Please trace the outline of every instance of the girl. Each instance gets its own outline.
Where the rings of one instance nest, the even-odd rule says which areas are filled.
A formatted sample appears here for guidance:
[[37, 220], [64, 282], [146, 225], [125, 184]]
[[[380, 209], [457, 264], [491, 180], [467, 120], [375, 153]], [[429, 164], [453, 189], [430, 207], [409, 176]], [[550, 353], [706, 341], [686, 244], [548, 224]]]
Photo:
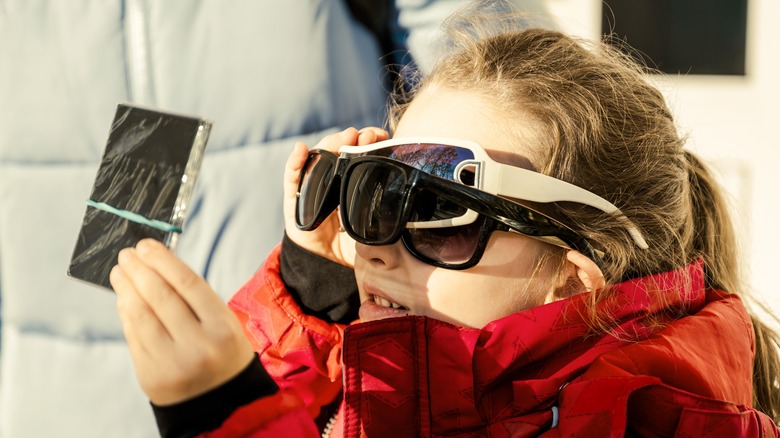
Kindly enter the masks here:
[[603, 46], [589, 47], [557, 32], [535, 29], [478, 35], [485, 24], [472, 18], [466, 24], [452, 20], [453, 51], [395, 101], [391, 117], [392, 141], [381, 128], [350, 129], [326, 138], [312, 151], [298, 143], [288, 160], [285, 178], [286, 237], [255, 275], [225, 307], [207, 284], [157, 242], [145, 240], [122, 252], [111, 277], [122, 322], [141, 385], [150, 398], [163, 436], [318, 436], [321, 432], [333, 436], [572, 436], [778, 436], [777, 336], [749, 314], [742, 302], [735, 239], [720, 191], [702, 162], [684, 148], [662, 96], [626, 58]]

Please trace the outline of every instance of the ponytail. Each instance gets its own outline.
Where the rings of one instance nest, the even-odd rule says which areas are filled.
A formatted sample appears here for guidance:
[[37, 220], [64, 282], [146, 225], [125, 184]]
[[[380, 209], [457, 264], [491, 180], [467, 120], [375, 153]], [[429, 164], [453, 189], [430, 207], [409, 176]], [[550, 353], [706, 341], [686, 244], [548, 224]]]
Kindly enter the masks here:
[[688, 176], [691, 205], [689, 231], [683, 237], [683, 242], [689, 242], [685, 250], [690, 259], [703, 258], [707, 273], [707, 286], [734, 293], [744, 287], [738, 254], [737, 241], [728, 208], [719, 186], [706, 166], [692, 152], [685, 150], [685, 156], [688, 168]]
[[[751, 298], [742, 281], [735, 234], [721, 190], [706, 167], [695, 155], [686, 150], [685, 155], [688, 165], [692, 223], [690, 229], [691, 234], [689, 253], [694, 258], [703, 258], [706, 270], [707, 286], [741, 295], [744, 302]], [[765, 413], [780, 423], [780, 383], [777, 378], [780, 374], [780, 336], [751, 312], [751, 316], [755, 338], [755, 350], [753, 384], [753, 406]]]
[[754, 407], [770, 416], [776, 423], [780, 423], [780, 383], [778, 379], [780, 372], [780, 358], [778, 354], [780, 347], [780, 336], [754, 315], [751, 315], [755, 335], [756, 349], [754, 362], [753, 397]]

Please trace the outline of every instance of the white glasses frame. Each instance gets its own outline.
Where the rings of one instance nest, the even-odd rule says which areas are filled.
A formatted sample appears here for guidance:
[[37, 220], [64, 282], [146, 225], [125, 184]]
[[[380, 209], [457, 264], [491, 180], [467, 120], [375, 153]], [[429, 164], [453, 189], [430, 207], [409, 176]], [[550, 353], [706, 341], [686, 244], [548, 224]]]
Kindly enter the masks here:
[[[474, 187], [487, 193], [539, 203], [570, 202], [591, 206], [615, 217], [627, 231], [636, 245], [643, 250], [648, 248], [646, 241], [637, 226], [620, 211], [614, 204], [591, 192], [568, 182], [530, 170], [500, 163], [492, 159], [480, 144], [469, 140], [437, 137], [399, 137], [363, 146], [341, 146], [338, 151], [340, 156], [371, 155], [371, 152], [395, 146], [429, 144], [456, 147], [467, 149], [473, 153], [474, 159], [464, 160], [457, 164], [454, 174], [455, 180], [464, 183], [458, 178], [463, 170], [467, 169], [474, 172]], [[477, 219], [478, 213], [468, 209], [464, 215], [450, 219], [424, 222], [408, 222], [406, 228], [440, 228], [470, 224]], [[416, 163], [406, 163], [414, 166]]]

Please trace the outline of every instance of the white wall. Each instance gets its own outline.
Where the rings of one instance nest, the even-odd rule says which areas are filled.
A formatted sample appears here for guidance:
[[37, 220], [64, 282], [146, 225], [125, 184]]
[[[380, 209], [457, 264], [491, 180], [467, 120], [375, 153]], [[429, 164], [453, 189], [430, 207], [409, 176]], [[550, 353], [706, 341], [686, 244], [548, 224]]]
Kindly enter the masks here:
[[[776, 0], [748, 0], [747, 75], [743, 77], [709, 76], [670, 76], [660, 79], [659, 83], [677, 120], [681, 133], [689, 136], [688, 147], [713, 164], [733, 198], [738, 225], [744, 236], [743, 241], [751, 284], [759, 296], [780, 315], [780, 286], [774, 277], [780, 270], [780, 138], [776, 131], [780, 129], [780, 81], [776, 78], [780, 68], [780, 50], [776, 44], [780, 39], [780, 3]], [[601, 31], [601, 2], [596, 0], [547, 0], [548, 7], [566, 32], [597, 39]]]

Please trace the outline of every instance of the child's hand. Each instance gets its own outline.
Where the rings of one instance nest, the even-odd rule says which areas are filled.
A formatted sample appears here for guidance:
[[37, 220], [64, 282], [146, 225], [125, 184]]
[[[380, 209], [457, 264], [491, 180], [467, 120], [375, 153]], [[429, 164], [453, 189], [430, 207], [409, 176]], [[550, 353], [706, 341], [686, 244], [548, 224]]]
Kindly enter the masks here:
[[135, 248], [126, 248], [120, 252], [118, 265], [111, 271], [110, 280], [117, 295], [117, 307], [140, 384], [152, 402], [158, 405], [166, 405], [189, 399], [221, 385], [236, 375], [250, 363], [254, 353], [234, 315], [207, 283], [176, 257], [163, 244], [151, 239], [146, 239], [139, 242]]
[[[305, 163], [308, 152], [307, 146], [302, 143], [297, 143], [287, 162], [284, 177], [284, 212], [286, 232], [288, 237], [299, 246], [313, 253], [346, 266], [353, 266], [355, 257], [354, 242], [343, 232], [339, 233], [340, 221], [338, 214], [334, 212], [313, 231], [302, 231], [297, 228], [295, 221], [296, 194], [301, 170]], [[350, 128], [323, 138], [315, 147], [327, 150], [334, 153], [338, 152], [339, 147], [346, 145], [365, 145], [388, 139], [389, 134], [384, 130], [376, 127], [369, 127], [359, 130]]]

